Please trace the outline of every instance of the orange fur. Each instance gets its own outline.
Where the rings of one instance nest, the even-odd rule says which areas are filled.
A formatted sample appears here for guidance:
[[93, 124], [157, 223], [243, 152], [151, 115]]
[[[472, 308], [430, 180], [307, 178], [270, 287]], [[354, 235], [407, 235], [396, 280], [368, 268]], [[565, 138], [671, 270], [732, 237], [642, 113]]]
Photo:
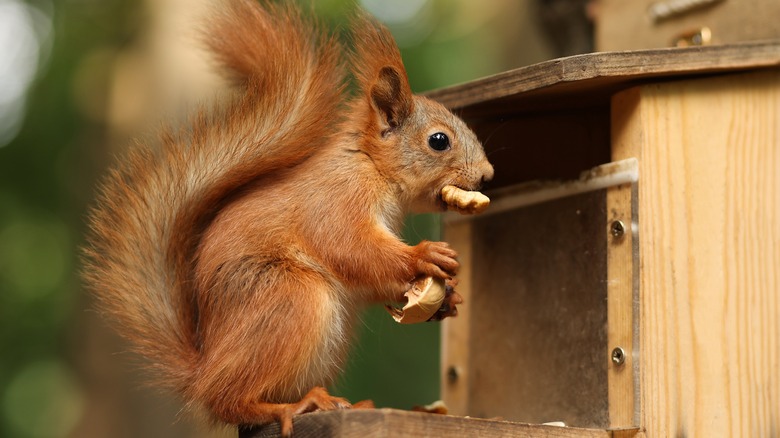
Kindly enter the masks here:
[[[162, 134], [162, 152], [141, 144], [106, 179], [92, 217], [85, 276], [105, 312], [119, 321], [124, 333], [158, 373], [160, 384], [172, 387], [189, 402], [204, 405], [220, 420], [236, 424], [281, 421], [289, 433], [291, 415], [315, 408], [329, 409], [347, 406], [345, 401], [311, 389], [328, 383], [341, 369], [357, 311], [368, 303], [398, 300], [418, 276], [454, 277], [458, 267], [455, 252], [439, 241], [407, 246], [397, 235], [406, 212], [441, 210], [440, 189], [449, 184], [472, 190], [491, 177], [493, 172], [475, 135], [458, 119], [437, 103], [411, 94], [400, 55], [387, 29], [361, 13], [353, 19], [355, 49], [348, 59], [361, 91], [347, 102], [344, 93], [344, 49], [314, 23], [290, 6], [260, 5], [251, 0], [230, 0], [213, 18], [205, 41], [243, 90], [242, 97], [224, 109], [197, 116], [188, 132]], [[447, 151], [435, 151], [427, 144], [430, 134], [446, 133], [452, 144]]]

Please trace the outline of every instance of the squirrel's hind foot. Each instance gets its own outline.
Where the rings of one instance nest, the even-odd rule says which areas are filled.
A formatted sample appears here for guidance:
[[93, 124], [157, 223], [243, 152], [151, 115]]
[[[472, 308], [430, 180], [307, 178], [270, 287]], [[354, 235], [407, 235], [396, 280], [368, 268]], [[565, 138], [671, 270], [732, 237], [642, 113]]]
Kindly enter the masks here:
[[335, 410], [342, 409], [371, 409], [375, 407], [372, 401], [367, 400], [352, 404], [344, 398], [333, 396], [329, 394], [325, 388], [321, 387], [315, 387], [303, 396], [301, 400], [295, 403], [280, 404], [268, 403], [259, 403], [254, 407], [257, 414], [262, 417], [268, 418], [272, 418], [279, 423], [281, 435], [283, 437], [291, 437], [293, 430], [293, 418], [298, 415], [310, 412]]

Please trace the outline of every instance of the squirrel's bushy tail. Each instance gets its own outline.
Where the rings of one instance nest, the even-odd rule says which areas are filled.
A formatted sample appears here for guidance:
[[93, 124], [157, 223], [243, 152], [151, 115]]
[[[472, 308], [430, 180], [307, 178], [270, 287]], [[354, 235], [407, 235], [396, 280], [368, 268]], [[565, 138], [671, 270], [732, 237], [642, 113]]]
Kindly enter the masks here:
[[341, 56], [342, 51], [335, 39], [325, 34], [318, 25], [290, 6], [269, 4], [262, 7], [253, 0], [229, 0], [208, 19], [206, 42], [218, 59], [243, 86], [243, 96], [214, 114], [197, 116], [188, 131], [161, 134], [160, 149], [140, 144], [104, 180], [96, 207], [92, 211], [84, 271], [86, 281], [99, 300], [99, 308], [120, 325], [122, 333], [157, 373], [158, 382], [186, 394], [196, 372], [199, 359], [196, 300], [191, 289], [191, 268], [199, 236], [230, 195], [259, 176], [304, 161], [333, 131], [342, 97], [344, 78]]

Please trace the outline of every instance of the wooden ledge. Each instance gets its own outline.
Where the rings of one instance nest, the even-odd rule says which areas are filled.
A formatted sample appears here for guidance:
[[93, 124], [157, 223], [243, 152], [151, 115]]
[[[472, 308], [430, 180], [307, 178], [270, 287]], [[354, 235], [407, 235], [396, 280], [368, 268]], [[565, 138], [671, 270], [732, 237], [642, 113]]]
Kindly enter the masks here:
[[[604, 430], [527, 424], [503, 421], [422, 413], [390, 409], [377, 409], [375, 410], [346, 410], [310, 413], [296, 417], [294, 421], [294, 438], [324, 438], [331, 437], [348, 438], [423, 437], [440, 438], [476, 437], [493, 438], [501, 437], [524, 438], [629, 438], [638, 436], [638, 429]], [[278, 437], [280, 431], [277, 423], [266, 426], [239, 430], [239, 438], [263, 438]]]
[[550, 102], [553, 95], [558, 101], [563, 97], [602, 97], [606, 100], [616, 91], [651, 79], [680, 77], [780, 67], [780, 39], [736, 44], [614, 52], [600, 52], [573, 56], [547, 61], [501, 73], [466, 83], [428, 92], [426, 96], [468, 116], [479, 115], [495, 108], [500, 101], [509, 100], [514, 110], [537, 110], [546, 105], [557, 105], [561, 102]]

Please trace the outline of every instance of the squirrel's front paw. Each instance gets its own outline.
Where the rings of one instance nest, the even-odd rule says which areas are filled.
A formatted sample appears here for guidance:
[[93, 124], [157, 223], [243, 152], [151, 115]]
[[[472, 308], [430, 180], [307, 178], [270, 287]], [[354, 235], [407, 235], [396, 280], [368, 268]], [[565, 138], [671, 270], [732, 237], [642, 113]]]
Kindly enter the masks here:
[[457, 260], [457, 253], [446, 242], [437, 242], [423, 241], [414, 247], [416, 255], [416, 271], [419, 276], [431, 276], [446, 279], [455, 276], [459, 268], [459, 263]]

